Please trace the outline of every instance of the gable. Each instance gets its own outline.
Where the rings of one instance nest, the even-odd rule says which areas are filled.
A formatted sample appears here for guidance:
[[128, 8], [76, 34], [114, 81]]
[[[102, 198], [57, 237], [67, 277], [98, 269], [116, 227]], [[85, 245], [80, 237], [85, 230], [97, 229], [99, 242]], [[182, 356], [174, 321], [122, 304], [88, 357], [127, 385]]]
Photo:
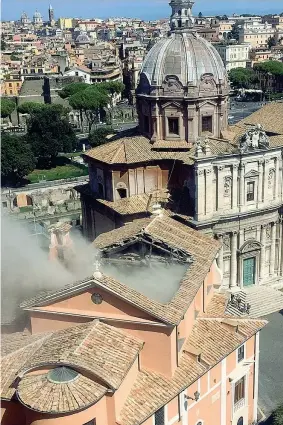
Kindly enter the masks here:
[[[93, 287], [85, 289], [83, 292], [43, 306], [37, 307], [36, 310], [39, 311], [82, 316], [88, 316], [92, 318], [107, 318], [120, 320], [147, 321], [157, 321], [152, 316], [112, 294], [101, 288], [93, 286]], [[92, 300], [96, 297], [96, 302], [102, 302], [97, 304]]]

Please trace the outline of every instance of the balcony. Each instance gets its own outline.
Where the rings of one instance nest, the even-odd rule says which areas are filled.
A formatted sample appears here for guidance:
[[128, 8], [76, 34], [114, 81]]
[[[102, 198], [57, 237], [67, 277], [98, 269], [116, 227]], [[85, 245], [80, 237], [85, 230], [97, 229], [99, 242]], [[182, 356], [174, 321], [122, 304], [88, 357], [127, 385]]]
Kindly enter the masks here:
[[241, 409], [245, 407], [245, 398], [240, 399], [237, 403], [234, 404], [234, 413], [235, 413]]

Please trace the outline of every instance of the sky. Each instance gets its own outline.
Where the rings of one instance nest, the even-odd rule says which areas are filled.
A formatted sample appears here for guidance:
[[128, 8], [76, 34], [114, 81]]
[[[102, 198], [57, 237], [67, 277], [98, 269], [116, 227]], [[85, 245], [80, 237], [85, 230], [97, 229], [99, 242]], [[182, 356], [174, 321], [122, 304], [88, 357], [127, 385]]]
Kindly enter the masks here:
[[[168, 17], [170, 13], [169, 0], [6, 0], [2, 0], [2, 20], [18, 20], [23, 10], [31, 17], [36, 9], [41, 13], [44, 19], [47, 19], [48, 13], [48, 8], [50, 1], [53, 7], [55, 14], [55, 18], [64, 17], [90, 18], [125, 17], [135, 17], [148, 20]], [[279, 13], [283, 12], [283, 0], [238, 0], [234, 2], [227, 0], [197, 0], [193, 10], [195, 15], [201, 12], [205, 15], [211, 15], [241, 13], [263, 14], [272, 13]]]

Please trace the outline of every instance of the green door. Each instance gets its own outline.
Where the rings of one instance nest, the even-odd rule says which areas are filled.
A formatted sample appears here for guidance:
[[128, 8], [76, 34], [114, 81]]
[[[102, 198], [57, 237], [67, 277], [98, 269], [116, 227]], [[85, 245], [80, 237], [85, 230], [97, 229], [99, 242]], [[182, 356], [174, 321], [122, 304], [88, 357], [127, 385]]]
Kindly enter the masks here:
[[244, 259], [243, 264], [243, 285], [246, 286], [252, 285], [255, 284], [255, 257], [251, 257], [253, 258], [248, 258]]

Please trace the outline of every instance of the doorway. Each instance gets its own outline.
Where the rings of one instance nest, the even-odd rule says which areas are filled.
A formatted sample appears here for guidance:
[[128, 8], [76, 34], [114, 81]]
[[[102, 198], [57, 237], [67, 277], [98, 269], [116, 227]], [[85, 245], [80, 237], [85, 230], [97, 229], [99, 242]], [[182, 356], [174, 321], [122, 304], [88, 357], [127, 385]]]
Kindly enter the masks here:
[[245, 258], [243, 261], [243, 285], [244, 287], [249, 286], [255, 284], [255, 279], [256, 261], [255, 257], [251, 257], [249, 258]]

